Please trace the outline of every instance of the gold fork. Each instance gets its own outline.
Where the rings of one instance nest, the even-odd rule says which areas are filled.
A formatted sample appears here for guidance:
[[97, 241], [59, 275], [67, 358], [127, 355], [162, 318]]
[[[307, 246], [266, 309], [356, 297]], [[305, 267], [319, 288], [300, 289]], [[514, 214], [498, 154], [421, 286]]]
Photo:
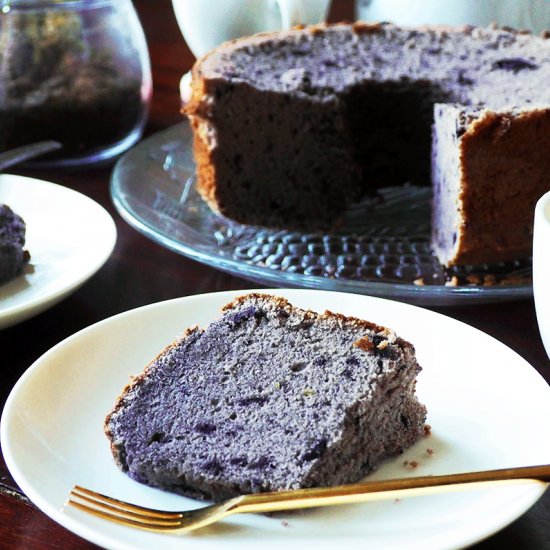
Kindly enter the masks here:
[[536, 466], [493, 470], [456, 474], [395, 479], [325, 488], [316, 488], [267, 493], [261, 493], [238, 496], [220, 503], [188, 511], [164, 511], [151, 509], [121, 501], [79, 486], [74, 486], [70, 493], [68, 504], [97, 516], [125, 525], [153, 531], [191, 531], [211, 524], [237, 513], [259, 513], [345, 504], [400, 498], [487, 487], [526, 483], [550, 482], [550, 465]]

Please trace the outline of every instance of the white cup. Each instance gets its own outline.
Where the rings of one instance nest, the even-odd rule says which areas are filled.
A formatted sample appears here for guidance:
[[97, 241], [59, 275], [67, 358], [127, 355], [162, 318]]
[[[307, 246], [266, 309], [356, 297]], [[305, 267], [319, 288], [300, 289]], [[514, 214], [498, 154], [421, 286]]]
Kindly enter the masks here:
[[494, 22], [500, 26], [508, 26], [519, 29], [527, 29], [537, 33], [550, 28], [550, 0], [357, 0], [356, 12], [359, 19], [370, 21], [387, 21], [406, 26], [412, 25], [435, 24], [461, 25], [466, 24], [486, 26]]
[[226, 41], [255, 33], [288, 29], [299, 24], [313, 24], [323, 22], [327, 16], [330, 0], [172, 0], [173, 8], [181, 31], [188, 46], [196, 57], [200, 57], [218, 45]]
[[533, 249], [533, 285], [537, 320], [539, 327], [540, 333], [548, 355], [550, 358], [550, 191], [538, 201], [535, 210]]

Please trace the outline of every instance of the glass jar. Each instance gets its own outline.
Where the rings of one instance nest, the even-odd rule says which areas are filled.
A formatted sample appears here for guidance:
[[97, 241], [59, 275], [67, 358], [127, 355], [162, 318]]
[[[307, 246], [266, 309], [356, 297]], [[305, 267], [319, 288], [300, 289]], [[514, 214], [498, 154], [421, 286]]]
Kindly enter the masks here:
[[39, 161], [41, 166], [79, 166], [106, 160], [124, 151], [140, 138], [148, 113], [152, 90], [150, 62], [144, 34], [131, 0], [0, 0], [0, 151], [41, 140], [56, 140], [62, 143], [62, 150]]

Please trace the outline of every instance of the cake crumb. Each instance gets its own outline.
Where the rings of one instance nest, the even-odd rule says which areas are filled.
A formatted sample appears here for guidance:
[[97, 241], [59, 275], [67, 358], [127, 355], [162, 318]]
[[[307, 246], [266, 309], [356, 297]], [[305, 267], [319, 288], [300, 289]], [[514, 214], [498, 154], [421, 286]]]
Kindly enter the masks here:
[[472, 275], [468, 275], [468, 276], [466, 279], [469, 284], [475, 285], [479, 285], [481, 282], [481, 280], [479, 276], [471, 274]]
[[428, 424], [427, 423], [424, 427], [424, 436], [427, 437], [431, 435], [431, 426]]
[[457, 277], [455, 276], [454, 275], [451, 279], [445, 282], [445, 286], [450, 287], [455, 287], [459, 286], [459, 281]]
[[282, 526], [285, 527], [289, 527], [289, 522], [286, 520], [282, 520], [281, 523]]
[[370, 351], [374, 348], [374, 344], [371, 339], [367, 336], [365, 336], [356, 341], [353, 345], [363, 350], [364, 351]]
[[426, 452], [429, 456], [433, 456], [434, 452], [435, 451], [431, 448], [427, 448], [426, 451]]
[[532, 277], [526, 276], [525, 277], [521, 276], [510, 276], [504, 278], [500, 280], [500, 285], [504, 286], [507, 285], [532, 284]]
[[413, 281], [414, 286], [415, 285], [420, 286], [425, 286], [424, 278], [419, 278]]
[[388, 340], [382, 340], [377, 346], [378, 349], [381, 350], [385, 349], [389, 344]]

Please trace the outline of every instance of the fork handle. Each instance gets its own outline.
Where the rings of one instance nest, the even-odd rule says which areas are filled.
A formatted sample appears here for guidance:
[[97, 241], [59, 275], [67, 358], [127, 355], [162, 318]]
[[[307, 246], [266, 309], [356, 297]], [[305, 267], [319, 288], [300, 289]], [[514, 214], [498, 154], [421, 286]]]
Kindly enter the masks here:
[[235, 504], [227, 511], [231, 513], [268, 512], [365, 502], [451, 492], [495, 486], [530, 483], [550, 482], [550, 465], [522, 467], [435, 476], [423, 476], [401, 479], [395, 479], [323, 488], [316, 488], [246, 495], [235, 500]]

